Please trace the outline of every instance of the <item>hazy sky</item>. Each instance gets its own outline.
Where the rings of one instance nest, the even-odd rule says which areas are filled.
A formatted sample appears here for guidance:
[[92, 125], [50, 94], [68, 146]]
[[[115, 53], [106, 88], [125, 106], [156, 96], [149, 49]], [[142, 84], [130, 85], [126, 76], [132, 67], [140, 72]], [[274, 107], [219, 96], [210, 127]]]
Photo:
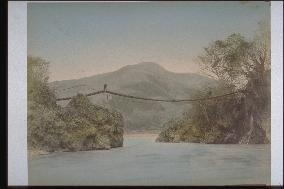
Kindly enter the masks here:
[[265, 18], [269, 18], [270, 12], [269, 4], [265, 2], [251, 2], [247, 3], [233, 2], [85, 2], [75, 3], [28, 3], [28, 54], [42, 57], [50, 62], [50, 81], [79, 78], [92, 75], [116, 70], [126, 65], [149, 61], [158, 63], [168, 70], [176, 72], [199, 72], [198, 67], [194, 59], [199, 55], [203, 47], [207, 46], [211, 41], [224, 38], [233, 33], [239, 32], [248, 37], [252, 37], [258, 26], [257, 23]]

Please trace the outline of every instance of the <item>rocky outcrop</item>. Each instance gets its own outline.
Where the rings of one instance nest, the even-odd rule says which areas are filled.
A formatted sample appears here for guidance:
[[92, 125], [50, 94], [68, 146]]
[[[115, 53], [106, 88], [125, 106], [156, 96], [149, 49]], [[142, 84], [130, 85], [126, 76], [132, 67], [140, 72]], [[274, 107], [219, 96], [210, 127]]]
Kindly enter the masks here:
[[116, 147], [121, 147], [123, 144], [123, 119], [120, 113], [115, 111], [111, 111], [105, 108], [98, 106], [92, 104], [86, 96], [80, 94], [75, 96], [64, 109], [62, 115], [63, 120], [67, 123], [66, 132], [66, 136], [65, 147], [71, 150], [89, 150], [104, 149], [108, 149]]
[[[199, 102], [194, 104], [193, 105], [192, 109], [187, 112], [180, 118], [169, 122], [165, 125], [164, 129], [160, 134], [156, 141], [159, 142], [191, 142], [215, 144], [265, 144], [270, 143], [271, 114], [270, 103], [271, 92], [270, 87], [270, 71], [267, 71], [262, 81], [257, 77], [252, 77], [246, 85], [245, 89], [246, 89], [245, 93], [233, 96], [229, 98], [216, 101]], [[222, 87], [220, 89], [216, 88], [216, 92], [223, 94], [226, 88]]]
[[58, 106], [49, 107], [30, 101], [28, 107], [28, 145], [30, 150], [37, 151], [44, 151], [48, 152], [61, 151], [98, 150], [107, 149], [123, 146], [123, 116], [118, 112], [109, 110], [105, 108], [92, 104], [86, 96], [79, 94], [72, 99], [64, 109]]
[[180, 118], [182, 119], [175, 119], [171, 120], [165, 124], [165, 129], [160, 133], [156, 139], [156, 142], [162, 142], [177, 143], [181, 142], [196, 143], [203, 143], [199, 134], [198, 131], [194, 130], [194, 127], [190, 127], [191, 123], [192, 124], [189, 120], [185, 118]]
[[[174, 124], [170, 126], [165, 128], [157, 137], [156, 142], [175, 143], [185, 142], [186, 143], [194, 143], [217, 144], [265, 144], [270, 143], [269, 138], [266, 134], [264, 129], [261, 127], [253, 127], [248, 130], [246, 128], [242, 128], [238, 131], [232, 130], [226, 132], [222, 132], [222, 131], [215, 128], [211, 129], [213, 130], [203, 131], [200, 135], [196, 135], [195, 127], [189, 123], [184, 123], [181, 125]], [[239, 131], [244, 129], [246, 131]]]
[[242, 118], [224, 128], [220, 126], [212, 124], [210, 127], [203, 127], [195, 123], [186, 117], [183, 117], [179, 119], [172, 120], [165, 124], [165, 129], [161, 132], [155, 142], [170, 142], [174, 143], [179, 142], [200, 143], [215, 144], [265, 144], [270, 143], [270, 138], [269, 131], [266, 125], [268, 121], [264, 121], [268, 118], [263, 117], [261, 120], [255, 118], [256, 116], [255, 114], [251, 114], [244, 118], [243, 115], [240, 115]]

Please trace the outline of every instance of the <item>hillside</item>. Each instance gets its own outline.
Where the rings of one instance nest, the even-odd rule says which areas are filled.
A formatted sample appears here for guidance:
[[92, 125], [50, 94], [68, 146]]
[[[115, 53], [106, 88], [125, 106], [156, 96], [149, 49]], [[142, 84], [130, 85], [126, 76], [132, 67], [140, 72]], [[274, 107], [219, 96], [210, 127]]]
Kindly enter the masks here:
[[[252, 88], [255, 90], [249, 90], [255, 81], [248, 81], [247, 88], [248, 92], [242, 95], [235, 96], [228, 99], [224, 99], [218, 103], [213, 101], [195, 104], [191, 112], [186, 112], [182, 117], [173, 119], [166, 123], [163, 130], [155, 141], [160, 142], [179, 142], [202, 143], [225, 144], [266, 144], [271, 142], [271, 125], [270, 92], [271, 74], [269, 69], [265, 74], [263, 85], [258, 85], [258, 88]], [[259, 109], [253, 108], [255, 104], [262, 106]], [[254, 94], [257, 90], [261, 95], [257, 96]]]
[[[145, 62], [140, 64], [126, 66], [116, 71], [84, 78], [72, 80], [57, 81], [50, 83], [50, 87], [55, 91], [57, 97], [62, 97], [73, 96], [79, 93], [87, 93], [94, 91], [102, 90], [105, 83], [108, 85], [107, 89], [112, 91], [144, 97], [169, 99], [188, 98], [197, 91], [206, 86], [210, 86], [214, 85], [215, 81], [201, 75], [190, 73], [175, 73], [168, 71], [156, 63]], [[104, 107], [113, 108], [122, 113], [125, 121], [125, 126], [126, 132], [131, 131], [160, 130], [165, 122], [174, 117], [180, 116], [183, 111], [190, 108], [190, 104], [178, 103], [166, 103], [135, 100], [127, 99], [115, 96], [109, 96], [107, 101], [106, 96], [102, 95], [89, 97], [92, 103], [104, 106]], [[60, 106], [65, 106], [69, 101], [59, 102]]]

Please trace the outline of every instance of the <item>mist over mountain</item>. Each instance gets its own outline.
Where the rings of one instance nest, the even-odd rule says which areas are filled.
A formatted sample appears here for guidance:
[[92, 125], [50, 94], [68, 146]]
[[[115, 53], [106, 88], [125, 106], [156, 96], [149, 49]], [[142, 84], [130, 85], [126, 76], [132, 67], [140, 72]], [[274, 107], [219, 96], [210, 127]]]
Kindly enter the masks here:
[[[208, 86], [216, 85], [216, 81], [201, 75], [193, 73], [176, 73], [168, 71], [158, 64], [151, 62], [144, 62], [133, 65], [128, 65], [116, 71], [92, 76], [74, 80], [67, 80], [51, 82], [50, 85], [55, 92], [57, 97], [66, 97], [73, 96], [79, 93], [85, 94], [94, 91], [102, 90], [104, 85], [107, 84], [107, 89], [111, 91], [142, 97], [169, 99], [181, 99], [190, 98], [196, 91]], [[122, 113], [125, 123], [126, 132], [131, 131], [139, 131], [160, 130], [163, 124], [170, 119], [181, 115], [184, 110], [190, 108], [190, 104], [186, 103], [174, 103], [162, 102], [146, 101], [124, 98], [116, 96], [107, 96], [103, 94], [89, 97], [92, 103], [115, 109]], [[65, 106], [68, 101], [60, 101], [59, 104]]]

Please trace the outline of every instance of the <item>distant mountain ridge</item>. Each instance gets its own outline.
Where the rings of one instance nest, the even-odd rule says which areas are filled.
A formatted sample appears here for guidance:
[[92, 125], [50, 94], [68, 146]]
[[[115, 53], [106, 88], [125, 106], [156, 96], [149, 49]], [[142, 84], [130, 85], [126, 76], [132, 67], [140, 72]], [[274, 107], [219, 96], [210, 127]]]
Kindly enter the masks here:
[[[138, 64], [125, 66], [115, 71], [83, 78], [74, 80], [55, 81], [50, 83], [51, 88], [55, 90], [57, 97], [65, 97], [73, 96], [79, 93], [85, 94], [94, 91], [102, 90], [104, 84], [107, 84], [107, 89], [112, 91], [119, 92], [126, 94], [135, 95], [143, 97], [155, 98], [172, 99], [189, 98], [196, 91], [201, 89], [206, 86], [214, 85], [217, 82], [204, 76], [192, 73], [176, 73], [168, 71], [158, 64], [151, 62], [144, 62]], [[89, 97], [93, 103], [105, 106], [106, 107], [115, 109], [121, 112], [124, 118], [127, 131], [131, 131], [160, 130], [164, 122], [173, 117], [181, 115], [184, 109], [190, 108], [189, 104], [176, 103], [176, 104], [171, 103], [153, 102], [128, 99], [115, 96], [109, 96], [107, 100], [106, 95], [95, 96]], [[67, 102], [60, 102], [60, 104], [64, 106]]]

